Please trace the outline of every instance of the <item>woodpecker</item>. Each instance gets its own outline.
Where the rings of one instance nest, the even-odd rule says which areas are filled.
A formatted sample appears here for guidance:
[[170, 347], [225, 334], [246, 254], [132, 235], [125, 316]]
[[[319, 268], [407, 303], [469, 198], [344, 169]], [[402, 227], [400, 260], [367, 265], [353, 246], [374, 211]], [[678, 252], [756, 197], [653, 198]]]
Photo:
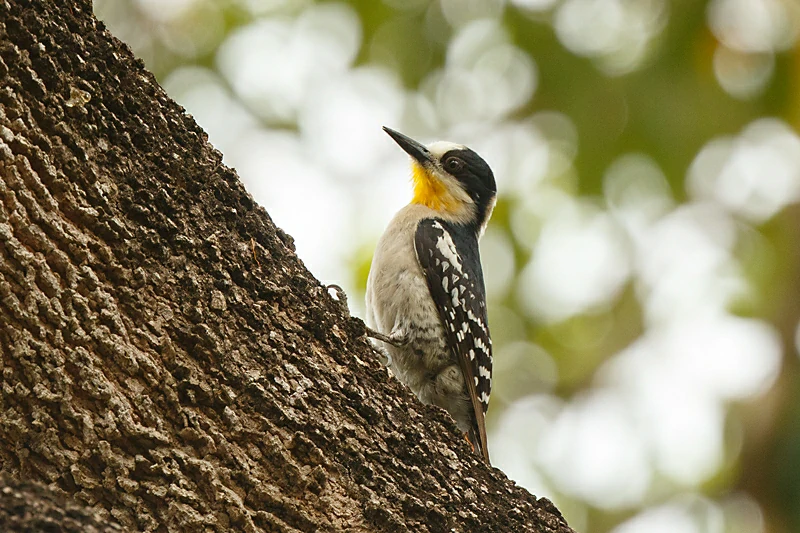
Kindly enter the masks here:
[[441, 141], [426, 146], [394, 130], [384, 127], [384, 131], [411, 157], [413, 196], [412, 201], [395, 215], [377, 244], [368, 278], [366, 296], [367, 322], [371, 336], [385, 355], [392, 373], [410, 388], [423, 403], [437, 405], [449, 412], [476, 452], [489, 465], [485, 419], [491, 389], [492, 345], [488, 326], [485, 290], [478, 244], [496, 203], [496, 183], [491, 169], [479, 155], [465, 146]]

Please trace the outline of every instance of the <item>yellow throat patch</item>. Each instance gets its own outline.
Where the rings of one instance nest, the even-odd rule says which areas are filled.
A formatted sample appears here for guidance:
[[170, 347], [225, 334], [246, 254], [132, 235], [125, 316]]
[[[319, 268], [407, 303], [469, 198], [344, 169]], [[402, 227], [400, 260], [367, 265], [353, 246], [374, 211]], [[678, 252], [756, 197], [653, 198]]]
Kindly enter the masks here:
[[441, 180], [427, 171], [422, 165], [415, 161], [412, 161], [412, 179], [414, 187], [414, 191], [412, 203], [424, 205], [434, 210], [441, 211], [455, 211], [459, 204], [458, 200], [453, 196]]

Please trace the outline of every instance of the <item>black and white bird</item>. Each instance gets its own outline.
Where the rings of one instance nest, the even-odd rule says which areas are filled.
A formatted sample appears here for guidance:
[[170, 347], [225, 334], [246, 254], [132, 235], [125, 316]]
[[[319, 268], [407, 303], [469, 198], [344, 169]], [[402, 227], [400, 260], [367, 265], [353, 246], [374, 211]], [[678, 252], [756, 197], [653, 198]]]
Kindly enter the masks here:
[[440, 141], [426, 146], [394, 130], [383, 128], [412, 158], [413, 199], [395, 215], [377, 244], [368, 279], [366, 296], [367, 322], [379, 348], [383, 348], [393, 374], [410, 388], [423, 403], [436, 405], [448, 411], [482, 459], [489, 464], [485, 419], [491, 390], [492, 348], [487, 318], [486, 298], [478, 242], [489, 220], [496, 201], [496, 183], [491, 169], [477, 153], [464, 146]]

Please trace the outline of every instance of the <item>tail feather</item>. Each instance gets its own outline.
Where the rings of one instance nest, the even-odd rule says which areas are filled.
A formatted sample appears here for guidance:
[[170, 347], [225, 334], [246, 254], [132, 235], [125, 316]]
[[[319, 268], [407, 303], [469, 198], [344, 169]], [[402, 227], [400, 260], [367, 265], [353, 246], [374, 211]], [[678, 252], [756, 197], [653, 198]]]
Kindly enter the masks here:
[[487, 465], [491, 466], [487, 446], [486, 448], [485, 438], [480, 438], [479, 432], [476, 424], [471, 428], [467, 434], [467, 439], [472, 446], [475, 453], [482, 457]]

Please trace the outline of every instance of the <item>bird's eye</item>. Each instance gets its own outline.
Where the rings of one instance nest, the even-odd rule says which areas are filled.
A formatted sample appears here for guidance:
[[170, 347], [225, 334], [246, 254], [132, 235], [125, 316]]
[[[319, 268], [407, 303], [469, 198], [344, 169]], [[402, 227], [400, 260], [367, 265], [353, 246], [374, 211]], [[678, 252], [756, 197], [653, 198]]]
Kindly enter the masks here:
[[464, 161], [456, 157], [450, 157], [444, 161], [444, 168], [449, 172], [455, 172], [461, 170], [464, 166]]

